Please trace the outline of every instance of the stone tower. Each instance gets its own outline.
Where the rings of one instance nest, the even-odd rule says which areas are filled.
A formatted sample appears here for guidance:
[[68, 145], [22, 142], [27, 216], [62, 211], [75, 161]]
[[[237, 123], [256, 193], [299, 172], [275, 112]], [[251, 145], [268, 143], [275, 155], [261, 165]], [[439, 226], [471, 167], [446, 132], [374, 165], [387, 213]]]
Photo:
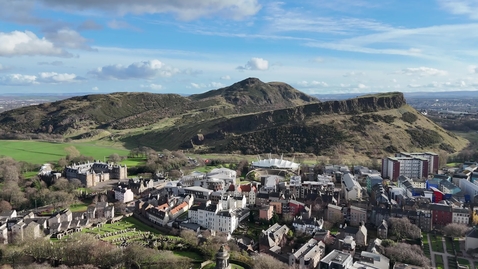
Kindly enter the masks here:
[[221, 245], [220, 249], [219, 250], [216, 254], [216, 264], [215, 269], [231, 269], [231, 265], [229, 263], [229, 258], [230, 256], [224, 245]]

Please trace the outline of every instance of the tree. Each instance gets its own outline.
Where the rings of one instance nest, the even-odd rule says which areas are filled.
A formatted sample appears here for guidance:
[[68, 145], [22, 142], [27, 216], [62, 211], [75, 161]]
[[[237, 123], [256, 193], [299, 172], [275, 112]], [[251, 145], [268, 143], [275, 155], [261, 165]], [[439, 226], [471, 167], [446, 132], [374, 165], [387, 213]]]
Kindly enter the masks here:
[[12, 209], [12, 208], [11, 204], [8, 201], [2, 200], [0, 202], [0, 212], [2, 212], [7, 211]]
[[423, 251], [420, 246], [416, 245], [412, 245], [404, 243], [398, 243], [391, 246], [385, 248], [385, 256], [389, 257], [391, 262], [399, 262], [429, 268], [430, 260], [424, 255]]
[[450, 223], [443, 228], [443, 233], [444, 231], [445, 235], [452, 237], [463, 237], [471, 228], [463, 224], [451, 223]]
[[398, 239], [408, 238], [409, 239], [417, 239], [421, 237], [421, 231], [419, 227], [411, 223], [409, 219], [407, 218], [389, 218], [389, 222], [391, 229], [392, 234], [394, 234], [397, 238]]
[[65, 150], [67, 153], [67, 159], [70, 160], [71, 160], [80, 156], [81, 155], [79, 151], [73, 146], [68, 146], [70, 147], [66, 147]]
[[3, 174], [2, 176], [4, 181], [18, 181], [19, 179], [19, 172], [17, 167], [15, 166], [5, 166], [3, 170]]
[[121, 162], [121, 156], [120, 158], [119, 154], [115, 153], [110, 155], [109, 154], [108, 161], [109, 162], [117, 163]]
[[253, 267], [253, 269], [287, 269], [289, 268], [288, 264], [286, 264], [276, 259], [271, 256], [264, 254], [260, 254], [254, 258]]
[[198, 240], [197, 236], [195, 232], [190, 230], [181, 230], [180, 235], [181, 238], [187, 243], [193, 246], [197, 246], [198, 242]]

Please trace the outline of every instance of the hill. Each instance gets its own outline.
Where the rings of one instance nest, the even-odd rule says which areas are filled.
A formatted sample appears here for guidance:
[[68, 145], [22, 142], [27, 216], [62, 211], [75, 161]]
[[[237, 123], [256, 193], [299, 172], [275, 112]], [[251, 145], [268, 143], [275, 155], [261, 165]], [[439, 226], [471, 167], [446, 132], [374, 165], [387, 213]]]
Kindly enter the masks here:
[[79, 141], [102, 144], [121, 143], [128, 149], [145, 146], [157, 149], [182, 149], [202, 153], [212, 152], [254, 154], [263, 153], [292, 153], [301, 152], [352, 160], [383, 157], [398, 151], [431, 151], [451, 153], [462, 149], [468, 144], [466, 140], [446, 131], [408, 105], [400, 92], [363, 96], [346, 100], [321, 102], [298, 91], [283, 83], [264, 83], [257, 79], [250, 78], [225, 88], [187, 97], [172, 94], [130, 93], [117, 93], [106, 95], [91, 95], [72, 98], [62, 101], [14, 110], [0, 114], [0, 127], [3, 132], [57, 134]]
[[254, 112], [267, 110], [271, 110], [307, 104], [307, 103], [318, 102], [318, 99], [305, 94], [284, 83], [277, 82], [265, 83], [256, 78], [248, 78], [248, 79], [238, 82], [228, 87], [223, 88], [196, 95], [191, 95], [190, 98], [194, 100], [216, 99], [223, 103], [224, 102], [234, 105], [236, 109], [242, 112]]
[[193, 122], [203, 119], [211, 119], [230, 115], [264, 111], [292, 107], [297, 105], [318, 102], [316, 98], [308, 96], [283, 83], [266, 83], [254, 78], [249, 78], [231, 86], [197, 95], [186, 97], [174, 94], [132, 93], [119, 93], [90, 95], [75, 97], [60, 101], [15, 109], [0, 114], [0, 130], [6, 132], [60, 134], [75, 138], [85, 138], [97, 135], [99, 130], [126, 130], [147, 127], [160, 127], [171, 123], [171, 120], [176, 118], [188, 123], [188, 118]]

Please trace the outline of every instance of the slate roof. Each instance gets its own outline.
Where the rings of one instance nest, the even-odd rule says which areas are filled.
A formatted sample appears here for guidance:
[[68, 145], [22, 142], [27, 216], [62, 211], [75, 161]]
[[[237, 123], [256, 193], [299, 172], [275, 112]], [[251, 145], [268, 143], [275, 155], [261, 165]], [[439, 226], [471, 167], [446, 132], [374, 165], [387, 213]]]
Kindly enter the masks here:
[[476, 227], [472, 229], [466, 236], [466, 237], [477, 238], [478, 238], [478, 230]]

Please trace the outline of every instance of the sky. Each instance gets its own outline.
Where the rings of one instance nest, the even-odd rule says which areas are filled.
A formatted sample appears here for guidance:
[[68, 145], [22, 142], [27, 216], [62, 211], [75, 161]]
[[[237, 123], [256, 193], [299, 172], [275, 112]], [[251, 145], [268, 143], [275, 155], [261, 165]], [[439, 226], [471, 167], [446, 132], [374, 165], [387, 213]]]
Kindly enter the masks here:
[[191, 94], [224, 87], [249, 77], [256, 77], [265, 82], [278, 81], [287, 83], [307, 94], [360, 93], [398, 91], [405, 92], [424, 92], [478, 90], [478, 0], [318, 0], [286, 1], [252, 0], [7, 0], [0, 0], [0, 93], [100, 93], [141, 91], [145, 92]]

